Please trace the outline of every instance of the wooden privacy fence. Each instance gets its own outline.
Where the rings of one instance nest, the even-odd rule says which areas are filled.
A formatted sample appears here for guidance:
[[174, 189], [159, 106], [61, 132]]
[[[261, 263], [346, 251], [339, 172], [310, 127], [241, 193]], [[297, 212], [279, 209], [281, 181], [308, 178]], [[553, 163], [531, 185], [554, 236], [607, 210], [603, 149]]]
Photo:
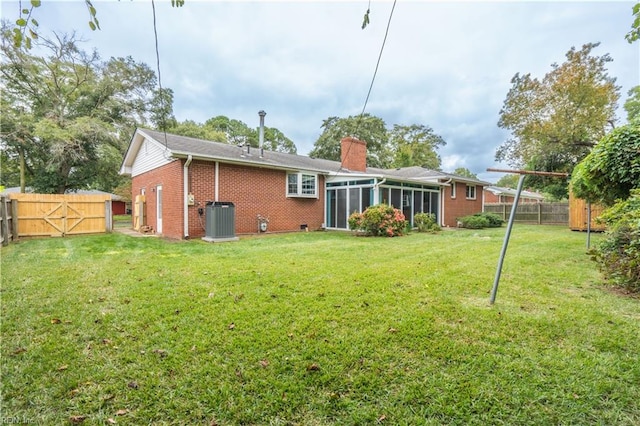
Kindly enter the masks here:
[[17, 206], [6, 196], [0, 196], [0, 243], [4, 246], [8, 245], [11, 241], [15, 239], [17, 232], [16, 226], [18, 221], [14, 220], [15, 214], [13, 207]]
[[[518, 205], [515, 215], [514, 221], [521, 223], [540, 224], [567, 225], [569, 222], [569, 204], [566, 202], [557, 202], [555, 203], [523, 203]], [[483, 211], [498, 214], [504, 221], [508, 221], [511, 213], [512, 203], [486, 203]]]
[[[588, 227], [592, 231], [604, 231], [606, 227], [604, 223], [599, 223], [597, 220], [604, 210], [603, 206], [596, 204], [587, 203], [585, 200], [574, 197], [572, 191], [569, 195], [570, 216], [569, 214], [569, 228], [575, 231], [587, 231]], [[589, 215], [590, 217], [590, 227], [587, 226]]]
[[16, 237], [51, 236], [62, 236], [79, 234], [102, 233], [110, 231], [112, 227], [111, 218], [111, 202], [110, 195], [40, 194], [10, 194], [14, 214], [12, 219], [18, 224], [14, 226]]

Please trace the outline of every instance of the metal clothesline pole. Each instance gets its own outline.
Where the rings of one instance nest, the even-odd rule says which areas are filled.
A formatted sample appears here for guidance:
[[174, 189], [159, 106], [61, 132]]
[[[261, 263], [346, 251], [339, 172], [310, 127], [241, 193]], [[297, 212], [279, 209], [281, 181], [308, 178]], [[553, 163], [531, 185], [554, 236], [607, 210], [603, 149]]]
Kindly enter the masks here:
[[517, 208], [520, 196], [522, 191], [524, 179], [526, 175], [552, 176], [559, 177], [567, 177], [568, 173], [550, 172], [544, 172], [524, 170], [509, 170], [488, 168], [486, 171], [511, 173], [520, 175], [516, 194], [509, 219], [506, 232], [497, 266], [495, 277], [490, 297], [490, 303], [492, 306], [495, 302], [503, 264], [510, 237], [511, 232], [515, 218]]
[[509, 241], [511, 232], [513, 225], [520, 196], [522, 191], [525, 174], [520, 174], [516, 194], [509, 219], [506, 232], [497, 266], [495, 277], [490, 298], [490, 302], [493, 306], [495, 302], [504, 259]]

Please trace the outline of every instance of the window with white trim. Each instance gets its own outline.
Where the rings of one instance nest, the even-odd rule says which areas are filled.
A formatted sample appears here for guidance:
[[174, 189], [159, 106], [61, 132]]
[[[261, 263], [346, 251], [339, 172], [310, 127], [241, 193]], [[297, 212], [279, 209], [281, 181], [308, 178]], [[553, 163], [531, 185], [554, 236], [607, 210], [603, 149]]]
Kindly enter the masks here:
[[451, 198], [456, 198], [456, 182], [451, 182]]
[[474, 185], [466, 185], [466, 198], [469, 199], [476, 199], [476, 186]]
[[287, 197], [307, 197], [312, 198], [317, 197], [317, 175], [308, 173], [298, 172], [292, 172], [287, 174]]

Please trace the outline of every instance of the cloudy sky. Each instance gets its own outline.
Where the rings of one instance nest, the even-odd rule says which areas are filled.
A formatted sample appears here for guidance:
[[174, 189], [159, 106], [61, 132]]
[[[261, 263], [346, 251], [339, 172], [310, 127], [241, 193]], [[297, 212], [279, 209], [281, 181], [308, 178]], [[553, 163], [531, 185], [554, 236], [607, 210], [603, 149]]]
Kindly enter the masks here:
[[[486, 180], [494, 181], [502, 175], [486, 172], [486, 167], [507, 167], [494, 161], [495, 150], [509, 135], [497, 127], [498, 115], [515, 73], [529, 73], [541, 79], [554, 63], [563, 63], [567, 50], [591, 42], [601, 42], [594, 55], [609, 53], [614, 60], [607, 69], [621, 87], [621, 105], [631, 87], [640, 84], [640, 41], [630, 46], [623, 37], [630, 29], [634, 1], [616, 2], [416, 1], [398, 0], [392, 17], [387, 41], [366, 112], [381, 117], [388, 126], [420, 124], [430, 126], [448, 142], [440, 151], [445, 172], [465, 166]], [[370, 5], [370, 26], [361, 30], [363, 16], [370, 4], [366, 1], [207, 1], [187, 0], [183, 8], [172, 8], [170, 0], [155, 0], [162, 84], [174, 90], [174, 113], [179, 120], [191, 119], [200, 122], [219, 114], [259, 126], [258, 110], [266, 110], [266, 126], [276, 127], [295, 142], [299, 154], [308, 154], [320, 134], [322, 121], [331, 116], [344, 117], [361, 113], [394, 2], [373, 0]], [[102, 57], [129, 56], [156, 68], [152, 7], [149, 0], [94, 1], [102, 30], [93, 32], [87, 26], [88, 14], [83, 1], [44, 1], [36, 16], [43, 31], [76, 32], [85, 39], [84, 49], [96, 48]], [[18, 3], [1, 0], [3, 18], [16, 19]], [[620, 123], [626, 122], [623, 109], [619, 109]]]

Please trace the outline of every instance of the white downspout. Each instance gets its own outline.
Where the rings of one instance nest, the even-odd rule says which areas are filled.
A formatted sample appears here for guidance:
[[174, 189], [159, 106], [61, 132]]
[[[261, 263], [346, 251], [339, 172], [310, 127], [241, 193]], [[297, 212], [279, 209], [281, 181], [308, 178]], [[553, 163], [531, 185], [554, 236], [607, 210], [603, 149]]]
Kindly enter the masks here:
[[379, 198], [379, 187], [386, 182], [386, 178], [383, 178], [382, 180], [374, 184], [374, 194], [373, 205], [376, 205], [381, 203], [381, 201]]
[[[440, 190], [440, 196], [441, 200], [440, 201], [441, 213], [440, 222], [440, 226], [444, 226], [445, 214], [445, 202], [446, 196], [445, 187], [446, 186], [442, 186]], [[447, 182], [442, 182], [446, 185], [450, 185], [454, 179], [450, 178]]]
[[215, 162], [214, 183], [214, 200], [215, 202], [219, 201], [219, 162], [217, 161]]
[[439, 193], [440, 199], [440, 206], [439, 206], [441, 211], [440, 214], [440, 221], [439, 225], [444, 227], [444, 209], [445, 193], [444, 186], [441, 186], [440, 189]]
[[183, 167], [183, 192], [184, 202], [183, 211], [184, 233], [184, 238], [187, 239], [189, 238], [189, 231], [188, 208], [188, 185], [189, 177], [188, 168], [192, 161], [192, 156], [188, 154], [188, 157]]

